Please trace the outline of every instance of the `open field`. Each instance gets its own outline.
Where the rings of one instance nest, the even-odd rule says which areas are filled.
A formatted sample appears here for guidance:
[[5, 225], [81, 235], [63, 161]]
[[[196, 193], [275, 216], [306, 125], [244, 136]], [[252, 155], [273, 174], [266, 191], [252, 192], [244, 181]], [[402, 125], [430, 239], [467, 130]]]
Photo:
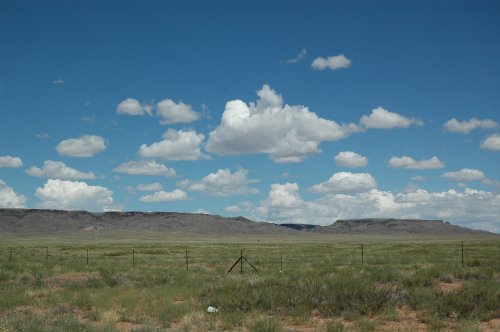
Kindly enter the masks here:
[[[35, 238], [3, 239], [0, 245], [0, 331], [206, 331], [210, 330], [271, 331], [423, 331], [427, 330], [500, 331], [500, 240], [493, 238], [436, 239], [357, 237], [323, 237], [236, 238], [193, 237], [162, 239], [156, 237], [135, 240], [64, 238]], [[248, 263], [237, 264], [231, 273], [226, 273], [240, 256], [240, 251], [259, 270], [255, 272]], [[211, 314], [206, 312], [208, 305], [220, 310]]]

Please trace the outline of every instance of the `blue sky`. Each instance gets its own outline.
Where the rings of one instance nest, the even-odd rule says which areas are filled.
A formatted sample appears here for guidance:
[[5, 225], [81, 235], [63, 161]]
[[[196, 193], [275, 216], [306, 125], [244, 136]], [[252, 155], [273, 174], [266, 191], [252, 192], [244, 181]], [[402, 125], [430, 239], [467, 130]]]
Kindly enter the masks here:
[[473, 228], [500, 231], [500, 63], [500, 5], [495, 1], [149, 1], [0, 1], [0, 206], [37, 208], [206, 212], [228, 216], [241, 215], [261, 221], [329, 224], [340, 218], [381, 217], [444, 219]]

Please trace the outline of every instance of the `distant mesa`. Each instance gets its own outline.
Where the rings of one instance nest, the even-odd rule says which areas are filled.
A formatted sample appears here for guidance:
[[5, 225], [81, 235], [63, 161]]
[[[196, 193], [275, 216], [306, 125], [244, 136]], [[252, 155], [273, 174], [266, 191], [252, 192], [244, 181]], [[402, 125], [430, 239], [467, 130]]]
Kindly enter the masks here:
[[115, 212], [93, 213], [85, 211], [46, 210], [40, 209], [0, 209], [0, 234], [5, 235], [11, 234], [26, 235], [55, 235], [99, 233], [110, 234], [133, 233], [137, 234], [160, 233], [214, 235], [301, 235], [305, 236], [317, 234], [360, 235], [432, 235], [443, 236], [466, 235], [498, 235], [484, 231], [474, 230], [454, 225], [441, 220], [387, 219], [366, 219], [338, 220], [327, 227], [307, 224], [297, 224], [287, 223], [279, 225], [265, 222], [256, 222], [243, 217], [229, 218], [216, 215], [189, 213], [165, 212]]
[[368, 218], [364, 219], [339, 220], [328, 226], [317, 226], [305, 224], [281, 224], [281, 226], [302, 231], [317, 233], [332, 234], [369, 235], [438, 235], [443, 236], [452, 235], [484, 235], [488, 234], [493, 235], [493, 233], [461, 227], [442, 220], [399, 219], [389, 218]]
[[161, 212], [115, 212], [93, 213], [85, 211], [46, 210], [40, 209], [0, 209], [0, 234], [53, 235], [64, 234], [101, 233], [110, 234], [132, 232], [137, 234], [144, 233], [204, 234], [208, 235], [283, 234], [293, 233], [294, 231], [269, 223], [251, 221], [243, 217], [229, 218], [213, 215], [193, 213]]

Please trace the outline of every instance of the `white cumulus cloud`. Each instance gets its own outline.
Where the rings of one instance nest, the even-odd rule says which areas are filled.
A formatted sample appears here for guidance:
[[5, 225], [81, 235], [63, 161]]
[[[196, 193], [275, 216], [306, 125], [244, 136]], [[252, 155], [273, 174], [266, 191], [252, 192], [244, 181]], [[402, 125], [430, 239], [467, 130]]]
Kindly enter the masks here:
[[132, 175], [137, 175], [160, 176], [173, 177], [177, 174], [174, 169], [170, 168], [163, 164], [152, 160], [142, 160], [138, 161], [131, 161], [123, 164], [113, 169], [114, 172]]
[[91, 157], [100, 152], [106, 150], [106, 144], [104, 138], [94, 135], [83, 135], [78, 138], [72, 138], [61, 141], [56, 147], [57, 152], [61, 155], [65, 156], [80, 157]]
[[28, 169], [26, 173], [32, 176], [39, 177], [44, 176], [49, 178], [65, 180], [75, 180], [94, 179], [97, 177], [91, 172], [82, 172], [78, 170], [68, 167], [64, 162], [57, 161], [47, 160], [44, 163], [43, 168], [41, 168], [34, 166]]
[[35, 194], [42, 202], [38, 204], [39, 208], [73, 210], [102, 211], [113, 209], [113, 205], [112, 191], [100, 186], [90, 186], [84, 182], [74, 181], [67, 181], [56, 179], [50, 179], [41, 187], [37, 188]]
[[[462, 191], [451, 190], [439, 192], [432, 192], [421, 189], [402, 193], [395, 193], [373, 189], [366, 192], [349, 194], [329, 193], [316, 200], [306, 201], [301, 198], [298, 192], [298, 187], [290, 186], [290, 191], [285, 190], [284, 196], [289, 195], [299, 202], [291, 206], [296, 206], [300, 208], [289, 208], [290, 204], [272, 204], [270, 199], [261, 202], [261, 205], [252, 211], [249, 216], [255, 219], [281, 223], [306, 223], [322, 225], [329, 225], [340, 219], [375, 218], [441, 219], [451, 221], [462, 226], [500, 232], [500, 195], [488, 192], [467, 188]], [[275, 189], [271, 187], [270, 194], [274, 194]]]
[[477, 169], [464, 168], [458, 171], [443, 173], [442, 177], [452, 181], [476, 181], [485, 179], [485, 176], [483, 172]]
[[171, 128], [162, 136], [163, 140], [159, 142], [156, 142], [148, 146], [144, 144], [140, 146], [139, 153], [142, 157], [149, 158], [159, 158], [169, 160], [197, 160], [201, 158], [207, 158], [207, 156], [202, 153], [200, 147], [205, 137], [204, 135], [193, 130], [186, 130], [188, 131], [180, 130], [178, 131]]
[[44, 172], [41, 168], [34, 166], [33, 166], [26, 170], [26, 173], [31, 176], [37, 177], [41, 177], [44, 176], [45, 173]]
[[396, 128], [406, 128], [412, 125], [416, 125], [418, 126], [423, 124], [422, 121], [414, 118], [408, 118], [397, 113], [391, 112], [381, 107], [377, 107], [379, 108], [373, 109], [370, 115], [363, 115], [360, 120], [360, 124], [365, 128], [389, 129]]
[[6, 156], [0, 156], [0, 167], [19, 168], [23, 166], [23, 164], [22, 159], [18, 157], [13, 157], [8, 155]]
[[488, 136], [481, 144], [481, 148], [484, 149], [494, 151], [500, 151], [500, 134], [495, 134]]
[[292, 222], [306, 222], [303, 218], [304, 209], [306, 208], [306, 204], [301, 196], [299, 192], [299, 187], [297, 183], [287, 183], [283, 184], [272, 184], [267, 199], [261, 202], [260, 206], [255, 209], [256, 218], [263, 217], [263, 220], [281, 223]]
[[436, 169], [443, 168], [445, 165], [438, 157], [434, 156], [429, 159], [425, 159], [417, 161], [412, 158], [408, 156], [396, 157], [394, 156], [389, 159], [389, 165], [394, 168], [416, 169], [417, 170]]
[[350, 68], [352, 64], [351, 60], [344, 56], [344, 53], [336, 56], [330, 56], [326, 58], [320, 57], [316, 57], [311, 64], [311, 68], [318, 70], [323, 70], [328, 69], [335, 70], [343, 68]]
[[456, 118], [452, 118], [444, 124], [444, 128], [446, 131], [459, 133], [463, 134], [467, 134], [476, 129], [484, 129], [482, 130], [493, 129], [499, 126], [496, 121], [489, 119], [482, 119], [472, 118], [468, 120], [460, 121], [459, 122]]
[[179, 183], [180, 186], [189, 191], [200, 192], [210, 196], [225, 197], [236, 195], [241, 195], [254, 194], [258, 193], [258, 189], [249, 187], [249, 185], [259, 182], [259, 180], [251, 179], [247, 179], [248, 171], [245, 169], [240, 169], [236, 172], [232, 173], [227, 167], [226, 169], [220, 169], [216, 172], [209, 174], [199, 181], [185, 180]]
[[312, 191], [318, 193], [348, 193], [365, 192], [370, 190], [376, 188], [376, 181], [372, 175], [367, 173], [339, 172], [334, 174], [325, 182], [315, 185], [311, 189]]
[[304, 106], [295, 106], [283, 105], [282, 97], [265, 84], [258, 93], [259, 99], [256, 103], [246, 103], [240, 100], [234, 100], [227, 103], [219, 126], [210, 133], [206, 146], [207, 151], [217, 153], [221, 155], [255, 154], [260, 153], [268, 154], [272, 160], [279, 163], [298, 162], [305, 160], [309, 155], [321, 152], [319, 146], [322, 141], [335, 141], [346, 137], [360, 129], [355, 124], [339, 125], [334, 121], [321, 118]]
[[367, 158], [357, 153], [350, 151], [342, 151], [337, 154], [334, 158], [335, 162], [338, 166], [344, 167], [355, 168], [366, 167], [368, 163], [368, 162]]
[[298, 208], [303, 204], [303, 200], [299, 193], [299, 187], [297, 183], [286, 183], [284, 184], [272, 184], [269, 192], [268, 201], [268, 205], [272, 207], [291, 208]]
[[170, 99], [165, 99], [157, 104], [157, 115], [161, 118], [160, 123], [161, 124], [189, 123], [197, 120], [201, 117], [199, 113], [195, 112], [190, 105], [185, 104], [181, 102], [176, 103], [176, 102]]
[[154, 192], [153, 194], [149, 195], [145, 195], [140, 197], [140, 201], [143, 202], [161, 202], [174, 201], [183, 200], [187, 199], [187, 194], [186, 192], [179, 189], [175, 189], [174, 191], [168, 192], [161, 190], [163, 191]]
[[125, 114], [135, 116], [141, 116], [145, 114], [152, 115], [152, 107], [149, 105], [145, 105], [141, 104], [138, 100], [131, 98], [126, 98], [126, 99], [122, 101], [117, 105], [116, 112], [119, 114]]
[[26, 208], [26, 196], [18, 194], [2, 180], [0, 178], [0, 208]]

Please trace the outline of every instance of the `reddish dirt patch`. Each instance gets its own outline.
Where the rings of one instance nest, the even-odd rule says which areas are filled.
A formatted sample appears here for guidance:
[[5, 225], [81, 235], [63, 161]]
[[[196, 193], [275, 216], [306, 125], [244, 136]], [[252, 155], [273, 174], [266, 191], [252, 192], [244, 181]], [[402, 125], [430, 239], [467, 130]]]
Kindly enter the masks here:
[[47, 309], [45, 308], [38, 307], [26, 305], [22, 305], [15, 308], [16, 313], [17, 312], [20, 312], [33, 313], [38, 315], [42, 315], [47, 313]]
[[291, 332], [306, 332], [325, 331], [329, 322], [340, 322], [343, 326], [349, 330], [352, 330], [354, 327], [354, 323], [343, 318], [339, 318], [335, 319], [321, 317], [318, 311], [314, 310], [311, 314], [311, 318], [307, 323], [301, 324], [296, 324], [288, 322], [282, 323], [282, 327], [284, 331]]
[[480, 323], [480, 329], [481, 331], [492, 332], [496, 332], [500, 331], [500, 318], [496, 318], [489, 321]]
[[98, 276], [98, 272], [92, 272], [90, 273], [73, 273], [61, 274], [54, 276], [49, 276], [44, 278], [44, 282], [47, 284], [50, 289], [61, 289], [65, 286], [72, 283], [83, 283], [88, 281], [92, 277]]
[[117, 322], [115, 325], [115, 326], [119, 331], [123, 331], [128, 332], [139, 329], [142, 325], [129, 322]]
[[398, 308], [399, 317], [396, 321], [392, 321], [386, 322], [381, 325], [378, 330], [381, 331], [417, 331], [415, 332], [427, 331], [427, 327], [425, 323], [421, 322], [418, 318], [418, 312], [413, 310], [408, 307], [404, 307], [399, 309]]
[[454, 282], [448, 283], [441, 282], [438, 286], [441, 291], [446, 292], [456, 292], [460, 290], [462, 288], [463, 284], [459, 282]]

